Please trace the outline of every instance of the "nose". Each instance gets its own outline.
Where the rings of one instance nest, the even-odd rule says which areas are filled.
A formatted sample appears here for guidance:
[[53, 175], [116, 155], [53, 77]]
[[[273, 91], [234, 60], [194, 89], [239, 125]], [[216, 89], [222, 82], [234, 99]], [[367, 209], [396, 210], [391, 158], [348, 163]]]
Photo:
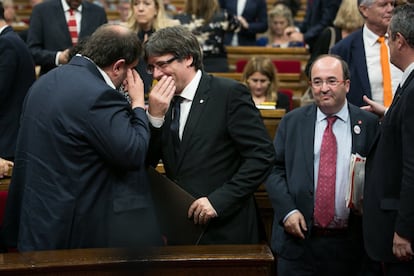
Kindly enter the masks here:
[[163, 71], [157, 68], [159, 67], [155, 66], [153, 70], [153, 74], [152, 72], [153, 78], [158, 80], [162, 78], [161, 77], [165, 75]]

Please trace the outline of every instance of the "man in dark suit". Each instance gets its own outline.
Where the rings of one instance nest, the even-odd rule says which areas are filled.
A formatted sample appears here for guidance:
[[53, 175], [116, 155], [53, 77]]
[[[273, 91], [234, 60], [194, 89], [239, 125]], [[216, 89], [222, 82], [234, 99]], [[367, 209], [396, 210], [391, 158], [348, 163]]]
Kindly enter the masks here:
[[[414, 6], [408, 4], [395, 9], [388, 31], [389, 38], [390, 58], [392, 63], [404, 72], [402, 80], [391, 105], [383, 117], [379, 134], [376, 138], [367, 158], [366, 171], [366, 182], [364, 194], [364, 214], [363, 225], [365, 245], [368, 254], [373, 260], [383, 262], [386, 275], [402, 276], [407, 275], [414, 275], [413, 247], [414, 233], [414, 206], [413, 202], [414, 196], [414, 148], [413, 144], [414, 134], [414, 126], [413, 122], [414, 114], [414, 26], [411, 21], [414, 16]], [[375, 112], [384, 115], [385, 107], [379, 108], [379, 104], [365, 98]]]
[[[256, 243], [260, 242], [259, 224], [254, 196], [255, 189], [266, 179], [274, 160], [274, 150], [259, 113], [254, 104], [247, 88], [240, 83], [224, 78], [216, 78], [202, 71], [202, 53], [196, 37], [187, 29], [182, 26], [163, 28], [154, 33], [145, 44], [145, 56], [149, 70], [157, 80], [172, 78], [175, 84], [175, 99], [170, 107], [170, 101], [173, 95], [160, 90], [152, 90], [149, 96], [149, 113], [151, 125], [151, 141], [148, 155], [150, 163], [154, 166], [162, 159], [167, 176], [197, 199], [189, 206], [188, 215], [196, 224], [208, 225], [200, 240], [200, 244], [231, 244]], [[180, 107], [179, 113], [175, 107]]]
[[[17, 246], [20, 251], [105, 247], [120, 247], [152, 245], [160, 241], [144, 165], [150, 134], [144, 101], [143, 82], [132, 68], [137, 64], [141, 50], [140, 43], [135, 33], [119, 25], [103, 25], [89, 38], [82, 49], [83, 56], [74, 56], [69, 64], [48, 72], [33, 85], [24, 104], [16, 153], [15, 165], [4, 218], [3, 233], [7, 246]], [[131, 100], [131, 105], [117, 89], [122, 83], [126, 86]]]
[[[351, 83], [350, 90], [347, 96], [348, 101], [353, 104], [359, 106], [364, 106], [363, 95], [366, 95], [379, 103], [383, 104], [383, 76], [381, 68], [380, 55], [380, 46], [377, 41], [380, 36], [384, 36], [387, 31], [395, 1], [391, 0], [358, 0], [359, 9], [365, 20], [363, 28], [354, 32], [339, 42], [331, 49], [330, 53], [339, 55], [349, 64], [351, 75]], [[401, 78], [401, 71], [393, 65], [390, 65], [392, 85], [392, 91], [395, 91]]]
[[300, 32], [297, 32], [294, 27], [286, 28], [285, 32], [289, 37], [293, 41], [304, 41], [310, 47], [310, 51], [314, 50], [313, 49], [313, 45], [316, 41], [318, 37], [327, 26], [332, 26], [334, 20], [342, 0], [308, 0], [307, 3], [306, 12], [304, 20], [298, 26]]
[[[348, 208], [345, 200], [346, 192], [349, 186], [349, 177], [351, 153], [366, 156], [377, 129], [378, 121], [376, 116], [347, 103], [346, 98], [350, 83], [348, 65], [337, 56], [323, 55], [315, 60], [310, 69], [310, 80], [315, 103], [293, 110], [284, 116], [278, 128], [274, 142], [276, 153], [276, 162], [273, 170], [265, 184], [275, 213], [274, 217], [271, 246], [277, 257], [278, 275], [342, 275], [346, 276], [355, 275], [360, 270], [363, 253], [361, 218], [355, 211]], [[331, 181], [336, 193], [330, 197], [336, 199], [332, 204], [332, 217], [327, 225], [322, 225], [316, 218], [316, 210], [319, 193], [318, 186], [323, 184], [317, 181], [322, 176], [319, 172], [323, 134], [329, 118], [336, 116], [336, 120], [333, 126], [333, 132], [336, 138], [337, 157], [332, 161], [336, 163], [336, 175]]]
[[99, 26], [107, 22], [106, 14], [104, 9], [87, 1], [73, 0], [50, 0], [37, 5], [33, 9], [28, 32], [27, 43], [32, 54], [36, 64], [41, 66], [40, 74], [44, 74], [58, 65], [65, 64], [68, 62], [69, 49], [73, 46], [68, 26], [69, 10], [73, 9], [77, 24], [77, 31], [79, 40], [91, 35]]
[[[233, 0], [219, 0], [220, 6], [222, 9], [226, 10], [228, 14], [235, 16], [240, 25], [240, 28], [238, 32], [230, 32], [225, 35], [224, 43], [225, 45], [244, 46], [252, 46], [256, 45], [256, 34], [262, 33], [266, 31], [268, 27], [267, 12], [267, 7], [266, 0], [247, 0], [243, 2], [245, 3], [244, 7], [239, 7], [243, 1]], [[238, 37], [235, 41], [234, 36]]]
[[13, 30], [12, 27], [7, 25], [4, 18], [4, 9], [0, 1], [0, 93], [0, 156], [9, 160], [13, 160], [16, 146], [17, 135], [19, 126], [19, 120], [23, 101], [26, 94], [32, 84], [35, 80], [35, 66], [30, 53], [26, 45]]

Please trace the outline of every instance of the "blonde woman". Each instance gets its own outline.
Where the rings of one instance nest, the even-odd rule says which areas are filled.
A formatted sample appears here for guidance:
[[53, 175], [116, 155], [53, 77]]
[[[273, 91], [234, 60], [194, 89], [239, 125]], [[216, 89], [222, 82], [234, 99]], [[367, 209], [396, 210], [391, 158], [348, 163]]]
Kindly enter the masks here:
[[294, 23], [291, 11], [286, 5], [282, 4], [277, 4], [269, 11], [268, 16], [268, 23], [269, 27], [265, 35], [258, 38], [257, 43], [258, 46], [277, 47], [284, 48], [293, 46], [289, 38], [285, 33], [285, 29], [290, 26], [294, 26]]
[[[128, 28], [137, 33], [139, 39], [144, 43], [152, 33], [162, 28], [170, 26], [178, 25], [180, 21], [171, 19], [166, 13], [163, 0], [130, 0], [130, 12], [126, 24]], [[149, 74], [146, 69], [147, 63], [141, 58], [136, 68], [136, 69], [143, 80], [145, 93], [148, 93], [152, 85], [153, 79], [152, 74]]]
[[272, 102], [276, 109], [277, 108], [282, 108], [289, 112], [290, 108], [290, 100], [288, 96], [280, 92], [278, 85], [277, 71], [271, 59], [266, 57], [252, 57], [247, 63], [244, 68], [242, 76], [242, 82], [248, 87], [251, 92], [252, 98], [256, 106], [267, 105]]

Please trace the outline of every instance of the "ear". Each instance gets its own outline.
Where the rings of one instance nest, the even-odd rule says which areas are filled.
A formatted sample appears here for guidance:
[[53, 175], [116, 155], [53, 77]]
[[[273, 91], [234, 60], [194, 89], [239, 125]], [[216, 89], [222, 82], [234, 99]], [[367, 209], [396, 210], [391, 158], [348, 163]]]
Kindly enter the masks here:
[[112, 69], [112, 70], [114, 74], [118, 74], [121, 73], [122, 68], [125, 66], [125, 59], [121, 59], [117, 60], [114, 64], [113, 62]]
[[185, 64], [187, 68], [191, 67], [191, 65], [193, 62], [193, 57], [191, 56], [189, 56], [185, 58]]
[[369, 8], [365, 7], [367, 6], [361, 5], [358, 7], [361, 14], [362, 14], [363, 18], [366, 18], [367, 17], [365, 13], [367, 12], [365, 11]]
[[397, 48], [398, 49], [400, 50], [402, 47], [406, 46], [410, 47], [407, 42], [405, 38], [401, 33], [397, 32], [395, 40], [396, 40]]

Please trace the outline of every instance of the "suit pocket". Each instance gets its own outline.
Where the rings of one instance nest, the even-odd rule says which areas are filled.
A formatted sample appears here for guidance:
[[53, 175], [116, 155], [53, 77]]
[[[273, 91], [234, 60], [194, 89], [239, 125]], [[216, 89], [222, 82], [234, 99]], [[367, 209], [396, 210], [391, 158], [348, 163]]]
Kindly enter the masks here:
[[400, 209], [399, 208], [399, 199], [393, 198], [386, 198], [381, 200], [380, 206], [382, 210], [392, 210], [392, 211]]
[[142, 195], [135, 195], [133, 196], [127, 196], [116, 198], [114, 199], [113, 204], [113, 209], [115, 213], [129, 211], [138, 209], [147, 208], [148, 206], [148, 198]]

